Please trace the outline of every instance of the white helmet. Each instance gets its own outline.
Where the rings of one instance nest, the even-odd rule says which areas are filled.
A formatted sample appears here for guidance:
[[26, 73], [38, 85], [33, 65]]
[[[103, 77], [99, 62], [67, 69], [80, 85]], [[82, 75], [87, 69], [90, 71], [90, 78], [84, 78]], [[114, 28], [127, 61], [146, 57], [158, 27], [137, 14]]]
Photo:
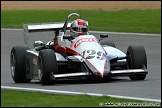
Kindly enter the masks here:
[[77, 19], [73, 21], [70, 27], [70, 29], [71, 35], [77, 37], [75, 36], [86, 35], [88, 34], [88, 26], [87, 22], [81, 19]]

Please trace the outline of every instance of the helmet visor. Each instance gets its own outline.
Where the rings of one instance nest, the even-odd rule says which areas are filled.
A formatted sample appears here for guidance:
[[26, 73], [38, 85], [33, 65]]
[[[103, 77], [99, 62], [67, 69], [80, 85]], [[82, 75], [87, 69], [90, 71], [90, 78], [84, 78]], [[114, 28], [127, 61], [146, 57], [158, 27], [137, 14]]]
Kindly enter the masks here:
[[84, 26], [80, 27], [73, 27], [73, 30], [77, 32], [87, 32], [88, 31], [87, 27], [82, 27]]

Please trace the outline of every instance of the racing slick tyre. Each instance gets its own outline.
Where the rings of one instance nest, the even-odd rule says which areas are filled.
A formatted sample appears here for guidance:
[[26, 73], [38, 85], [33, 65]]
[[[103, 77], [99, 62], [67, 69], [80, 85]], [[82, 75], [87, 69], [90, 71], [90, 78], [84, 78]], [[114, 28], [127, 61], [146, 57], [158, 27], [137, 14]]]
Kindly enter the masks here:
[[57, 62], [56, 58], [55, 51], [51, 49], [43, 49], [45, 50], [41, 50], [39, 53], [38, 61], [39, 61], [38, 71], [38, 75], [40, 80], [40, 83], [43, 85], [50, 85], [55, 83], [55, 80], [52, 80], [50, 76], [52, 71], [54, 75], [55, 74], [58, 73], [58, 69]]
[[102, 45], [106, 45], [111, 46], [115, 48], [116, 48], [116, 47], [113, 41], [101, 40], [100, 43]]
[[[142, 69], [144, 65], [147, 70], [147, 62], [146, 53], [144, 48], [143, 45], [132, 45], [128, 47], [127, 51], [127, 55], [129, 58], [127, 60], [127, 64], [129, 69]], [[146, 76], [146, 74], [140, 74], [138, 75], [131, 75], [128, 77], [132, 80], [144, 80]]]
[[25, 59], [25, 54], [26, 50], [27, 50], [31, 49], [27, 46], [16, 46], [12, 48], [10, 55], [10, 62], [11, 74], [13, 79], [15, 83], [27, 83], [31, 81], [31, 79], [26, 79], [26, 74]]

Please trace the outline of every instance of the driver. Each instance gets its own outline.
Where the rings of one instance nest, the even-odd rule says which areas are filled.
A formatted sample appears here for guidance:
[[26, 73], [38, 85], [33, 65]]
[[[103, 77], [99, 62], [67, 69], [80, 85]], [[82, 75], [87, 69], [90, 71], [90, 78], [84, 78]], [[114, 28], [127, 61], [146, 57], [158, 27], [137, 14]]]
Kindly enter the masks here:
[[[83, 35], [88, 35], [89, 34], [88, 31], [88, 23], [82, 19], [78, 19], [74, 20], [71, 24], [70, 29], [71, 36], [68, 40], [72, 42], [72, 40], [76, 37]], [[54, 38], [55, 39], [47, 43], [48, 46], [54, 45], [54, 48], [56, 52], [65, 52], [66, 48], [65, 47], [58, 44], [58, 37], [57, 36]]]
[[75, 20], [71, 23], [70, 30], [71, 35], [73, 38], [83, 35], [88, 35], [88, 26], [87, 22], [81, 19], [77, 19]]

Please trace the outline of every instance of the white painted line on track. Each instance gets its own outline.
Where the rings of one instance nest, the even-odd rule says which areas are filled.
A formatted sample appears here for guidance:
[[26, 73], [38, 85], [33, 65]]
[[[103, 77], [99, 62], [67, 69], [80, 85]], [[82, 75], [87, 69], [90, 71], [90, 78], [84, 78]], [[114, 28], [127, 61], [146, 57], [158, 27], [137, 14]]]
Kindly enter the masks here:
[[9, 30], [13, 31], [11, 30], [15, 31], [13, 30], [17, 31], [22, 30], [20, 31], [24, 30], [22, 29], [10, 28], [1, 28], [1, 30]]
[[1, 86], [1, 89], [5, 89], [18, 90], [31, 91], [42, 92], [51, 93], [58, 94], [56, 93], [64, 94], [79, 95], [83, 95], [87, 94], [85, 95], [96, 96], [108, 96], [116, 98], [119, 98], [132, 99], [145, 101], [160, 102], [161, 102], [161, 100], [155, 99], [142, 98], [132, 97], [125, 96], [111, 95], [102, 94], [96, 93], [88, 93], [80, 92], [66, 91], [54, 90], [40, 89], [32, 88], [28, 88], [14, 87], [5, 86]]
[[[95, 33], [100, 33], [113, 34], [119, 34], [132, 35], [140, 35], [153, 36], [161, 36], [161, 34], [154, 34], [140, 33], [134, 33], [120, 32], [114, 32], [100, 31], [90, 31], [88, 32]], [[1, 30], [22, 30], [24, 29], [19, 29], [5, 28], [1, 28]]]
[[161, 34], [153, 34], [149, 33], [151, 34], [143, 33], [134, 33], [120, 32], [114, 32], [100, 31], [90, 31], [88, 32], [97, 33], [101, 33], [114, 34], [120, 34], [133, 35], [142, 35], [155, 36], [161, 36]]

